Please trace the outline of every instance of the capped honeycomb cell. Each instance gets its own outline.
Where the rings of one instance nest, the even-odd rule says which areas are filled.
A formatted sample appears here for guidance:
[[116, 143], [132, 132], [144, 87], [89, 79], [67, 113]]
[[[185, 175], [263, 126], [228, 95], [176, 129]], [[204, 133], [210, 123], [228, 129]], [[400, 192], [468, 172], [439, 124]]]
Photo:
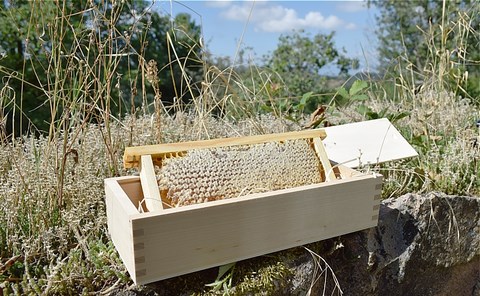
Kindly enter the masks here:
[[308, 139], [295, 139], [257, 144], [198, 149], [191, 150], [187, 153], [177, 157], [165, 158], [162, 162], [162, 166], [157, 171], [157, 177], [161, 196], [164, 200], [168, 200], [173, 207], [243, 196], [249, 194], [289, 188], [322, 182], [321, 166], [317, 156]]

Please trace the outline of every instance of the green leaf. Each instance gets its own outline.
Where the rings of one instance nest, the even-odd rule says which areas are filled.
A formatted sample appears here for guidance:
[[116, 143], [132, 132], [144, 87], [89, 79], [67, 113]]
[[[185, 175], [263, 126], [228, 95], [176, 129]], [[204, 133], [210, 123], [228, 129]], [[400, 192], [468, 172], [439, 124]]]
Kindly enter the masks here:
[[368, 113], [369, 112], [371, 112], [371, 109], [365, 105], [362, 104], [362, 105], [357, 106], [356, 111], [361, 114], [364, 115]]
[[359, 94], [354, 96], [350, 99], [354, 100], [359, 101], [364, 101], [368, 99], [369, 97], [367, 95], [363, 94]]
[[390, 115], [386, 117], [393, 123], [397, 121], [410, 115], [410, 112], [401, 112], [397, 114], [388, 114]]
[[383, 116], [382, 117], [379, 113], [372, 111], [370, 111], [366, 113], [367, 118], [370, 120], [382, 118]]
[[303, 112], [307, 102], [312, 97], [313, 93], [314, 92], [308, 92], [304, 94], [300, 100], [300, 102], [299, 103], [292, 106], [295, 111], [299, 112]]
[[235, 266], [235, 262], [232, 263], [226, 264], [219, 267], [219, 272], [217, 278], [218, 279], [220, 279], [226, 273]]
[[352, 85], [349, 91], [350, 96], [352, 96], [356, 94], [364, 89], [368, 86], [368, 83], [364, 81], [360, 80], [356, 80]]
[[349, 98], [349, 95], [347, 91], [344, 87], [339, 87], [341, 88], [337, 88], [337, 93], [344, 98]]
[[223, 281], [219, 280], [216, 281], [212, 283], [206, 284], [205, 285], [205, 286], [210, 287], [215, 287], [215, 290], [217, 290], [220, 288], [223, 283]]
[[267, 105], [261, 105], [260, 108], [264, 111], [268, 113], [272, 113], [273, 112], [273, 108]]
[[[219, 271], [216, 279], [213, 283], [205, 284], [205, 286], [210, 287], [215, 291], [218, 291], [223, 288], [224, 291], [228, 291], [231, 286], [232, 280], [232, 275], [234, 270], [235, 264], [235, 262], [229, 264], [223, 265], [219, 267]], [[225, 277], [223, 276], [227, 274]]]
[[313, 92], [308, 92], [304, 94], [303, 95], [300, 101], [300, 105], [303, 105], [304, 106], [311, 97], [313, 94]]
[[281, 100], [278, 102], [278, 107], [281, 109], [287, 108], [286, 107], [288, 103], [288, 101], [286, 100]]

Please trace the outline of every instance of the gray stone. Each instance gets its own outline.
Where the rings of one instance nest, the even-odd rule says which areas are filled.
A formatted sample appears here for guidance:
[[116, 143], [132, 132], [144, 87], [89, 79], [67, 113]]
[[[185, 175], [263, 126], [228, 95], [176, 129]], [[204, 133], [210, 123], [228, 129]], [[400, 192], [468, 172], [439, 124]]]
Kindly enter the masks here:
[[472, 295], [480, 279], [480, 199], [473, 197], [450, 196], [439, 193], [431, 193], [424, 195], [408, 194], [395, 199], [388, 199], [383, 201], [381, 207], [378, 227], [370, 230], [368, 236], [369, 265], [372, 278], [372, 287], [374, 291], [378, 291], [378, 295], [404, 295]]
[[[320, 254], [333, 267], [345, 295], [480, 295], [480, 197], [450, 196], [440, 193], [430, 193], [425, 195], [409, 194], [396, 198], [382, 201], [380, 209], [378, 227], [340, 237], [344, 247], [333, 254]], [[322, 295], [323, 283], [316, 290], [316, 295]]]

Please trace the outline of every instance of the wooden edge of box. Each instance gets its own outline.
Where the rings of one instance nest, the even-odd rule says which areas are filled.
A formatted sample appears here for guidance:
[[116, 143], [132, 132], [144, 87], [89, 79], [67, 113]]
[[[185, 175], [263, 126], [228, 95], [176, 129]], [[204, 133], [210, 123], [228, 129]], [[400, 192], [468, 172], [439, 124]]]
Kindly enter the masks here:
[[159, 188], [151, 155], [142, 155], [139, 167], [140, 169], [140, 180], [142, 188], [144, 199], [145, 205], [148, 211], [156, 211], [163, 210], [162, 200], [160, 194]]
[[151, 216], [173, 214], [173, 213], [187, 211], [220, 205], [240, 202], [244, 200], [262, 198], [273, 194], [279, 194], [299, 191], [314, 187], [334, 186], [354, 180], [369, 179], [373, 178], [377, 180], [376, 193], [374, 197], [375, 203], [380, 204], [383, 175], [376, 173], [375, 175], [362, 173], [358, 171], [343, 165], [335, 165], [339, 170], [342, 175], [342, 179], [335, 179], [329, 182], [325, 182], [297, 187], [247, 195], [236, 198], [232, 198], [228, 199], [211, 201], [206, 203], [193, 204], [175, 208], [169, 208], [163, 211], [149, 212], [140, 213], [137, 208], [133, 205], [128, 195], [123, 192], [121, 185], [140, 182], [140, 176], [128, 176], [105, 179], [106, 184], [112, 182], [111, 188], [112, 187], [122, 192], [118, 194], [118, 201], [122, 203], [122, 207], [128, 209], [128, 214], [131, 215], [131, 219], [136, 219]]
[[[354, 175], [349, 178], [343, 179], [335, 179], [331, 181], [308, 185], [278, 190], [259, 193], [254, 193], [234, 198], [210, 201], [205, 203], [192, 204], [179, 207], [169, 208], [162, 211], [149, 212], [141, 213], [137, 211], [131, 217], [132, 220], [159, 215], [168, 215], [177, 213], [225, 205], [226, 204], [231, 204], [240, 203], [249, 200], [259, 199], [275, 195], [293, 193], [298, 193], [304, 190], [308, 190], [312, 188], [318, 188], [334, 186], [358, 180], [375, 179], [381, 180], [382, 176], [378, 174], [374, 177], [371, 175], [359, 174], [361, 175]], [[136, 177], [138, 181], [140, 177]]]
[[134, 215], [139, 213], [125, 192], [120, 185], [120, 183], [137, 183], [140, 179], [137, 177], [123, 177], [104, 179], [105, 188], [108, 231], [112, 241], [118, 251], [119, 255], [132, 278], [135, 282], [137, 279], [135, 273], [134, 248], [131, 243], [133, 239], [132, 230], [132, 226], [130, 216]]
[[323, 129], [313, 129], [308, 130], [280, 133], [239, 137], [214, 139], [208, 140], [182, 142], [130, 147], [126, 147], [123, 158], [125, 168], [137, 167], [142, 155], [151, 155], [155, 162], [157, 158], [167, 154], [183, 153], [189, 150], [211, 148], [238, 145], [243, 145], [264, 143], [274, 141], [292, 140], [306, 138], [318, 138], [323, 139], [327, 136]]
[[129, 183], [130, 182], [135, 183], [139, 181], [139, 176], [126, 176], [124, 177], [120, 177], [108, 178], [104, 180], [105, 189], [110, 189], [116, 198], [116, 202], [120, 204], [122, 208], [126, 211], [126, 214], [130, 215], [134, 215], [139, 213], [138, 209], [134, 206], [127, 194], [124, 191], [120, 185], [121, 184]]

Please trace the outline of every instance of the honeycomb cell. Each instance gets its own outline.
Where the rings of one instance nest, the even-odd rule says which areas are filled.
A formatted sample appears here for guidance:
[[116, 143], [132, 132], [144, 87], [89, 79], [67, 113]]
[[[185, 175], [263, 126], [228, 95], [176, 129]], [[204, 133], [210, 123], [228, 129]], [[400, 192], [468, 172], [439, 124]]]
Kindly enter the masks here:
[[194, 149], [180, 157], [174, 157], [163, 160], [162, 166], [157, 172], [158, 185], [160, 190], [174, 207], [190, 204], [206, 202], [205, 201], [237, 197], [249, 193], [271, 191], [322, 182], [319, 170], [320, 165], [316, 154], [307, 140], [301, 139], [250, 145], [244, 145], [206, 149]]

